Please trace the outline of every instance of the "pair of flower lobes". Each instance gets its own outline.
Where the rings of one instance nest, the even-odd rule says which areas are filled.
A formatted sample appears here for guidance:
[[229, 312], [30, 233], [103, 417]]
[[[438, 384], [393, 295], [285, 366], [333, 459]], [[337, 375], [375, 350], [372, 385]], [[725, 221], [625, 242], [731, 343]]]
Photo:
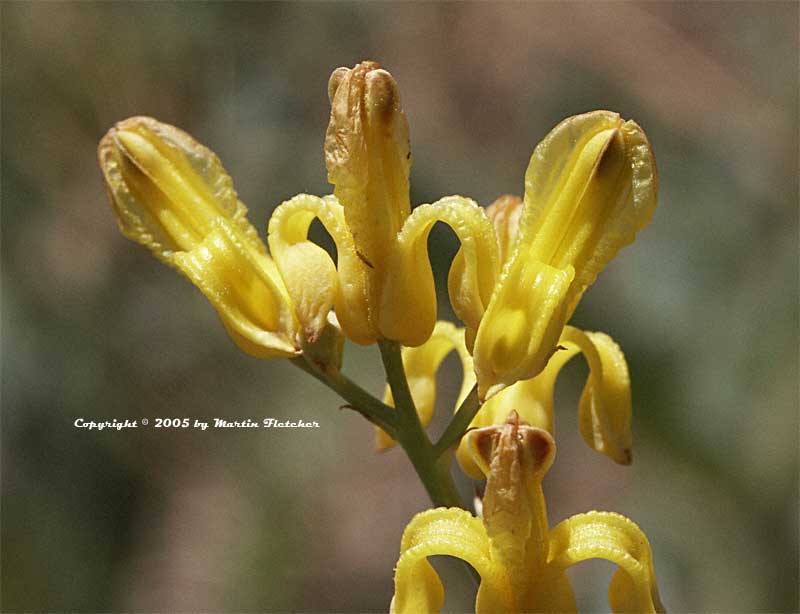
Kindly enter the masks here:
[[[429, 423], [434, 409], [436, 372], [444, 357], [454, 349], [461, 358], [464, 376], [460, 402], [476, 384], [483, 406], [469, 426], [478, 429], [461, 440], [456, 456], [464, 471], [474, 478], [488, 477], [483, 520], [457, 509], [430, 510], [414, 518], [404, 534], [393, 609], [398, 612], [434, 612], [442, 606], [441, 586], [424, 558], [433, 554], [452, 554], [466, 559], [482, 576], [477, 612], [573, 611], [574, 599], [563, 569], [592, 555], [611, 559], [621, 566], [609, 592], [614, 611], [660, 611], [647, 541], [636, 525], [617, 515], [593, 512], [567, 520], [549, 533], [540, 482], [553, 457], [553, 388], [558, 371], [573, 356], [583, 352], [591, 371], [579, 405], [581, 433], [592, 448], [625, 465], [631, 461], [631, 410], [629, 373], [621, 349], [605, 334], [585, 332], [566, 325], [583, 293], [609, 261], [649, 222], [656, 205], [657, 175], [652, 152], [641, 128], [605, 110], [563, 120], [535, 149], [525, 176], [524, 199], [505, 195], [485, 210], [469, 199], [454, 195], [411, 209], [409, 195], [410, 148], [408, 127], [394, 78], [374, 62], [363, 62], [352, 69], [338, 68], [329, 81], [331, 116], [325, 139], [326, 166], [335, 194], [323, 197], [301, 194], [276, 207], [268, 226], [269, 255], [216, 155], [179, 129], [142, 116], [120, 122], [100, 141], [99, 159], [122, 232], [186, 275], [210, 300], [234, 341], [247, 353], [262, 358], [303, 356], [324, 371], [340, 369], [344, 336], [362, 345], [385, 339], [400, 342], [410, 389], [423, 425]], [[464, 329], [437, 320], [436, 292], [426, 246], [429, 232], [439, 220], [451, 226], [461, 242], [447, 278], [450, 302]], [[337, 262], [307, 237], [313, 219], [319, 219], [337, 245]], [[391, 437], [378, 430], [378, 448], [392, 446]]]

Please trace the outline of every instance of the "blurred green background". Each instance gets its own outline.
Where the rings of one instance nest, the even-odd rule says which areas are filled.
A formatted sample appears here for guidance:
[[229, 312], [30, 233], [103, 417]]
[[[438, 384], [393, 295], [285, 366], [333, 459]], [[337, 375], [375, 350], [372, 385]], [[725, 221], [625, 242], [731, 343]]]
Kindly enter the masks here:
[[[610, 333], [626, 351], [633, 381], [635, 462], [626, 469], [590, 452], [577, 434], [576, 406], [587, 367], [574, 360], [557, 385], [558, 458], [545, 484], [552, 524], [590, 508], [620, 511], [640, 523], [652, 543], [663, 601], [672, 612], [795, 611], [798, 606], [798, 3], [520, 4], [417, 4], [83, 3], [2, 3], [2, 607], [7, 611], [386, 611], [402, 529], [428, 500], [401, 452], [375, 454], [372, 428], [328, 391], [285, 362], [259, 362], [236, 350], [201, 293], [119, 234], [96, 164], [95, 144], [115, 121], [143, 113], [177, 125], [219, 153], [262, 236], [273, 207], [298, 192], [328, 194], [322, 147], [328, 112], [326, 81], [332, 69], [368, 58], [380, 61], [398, 79], [413, 137], [412, 202], [420, 203], [458, 192], [488, 205], [500, 193], [519, 192], [532, 148], [561, 118], [597, 108], [613, 109], [643, 125], [656, 152], [661, 178], [660, 204], [652, 223], [605, 271], [580, 305], [574, 323]], [[72, 427], [73, 420], [156, 417], [297, 418], [320, 421], [319, 430], [86, 432]], [[611, 564], [590, 561], [571, 571], [583, 610], [604, 611]], [[377, 349], [347, 346], [346, 371], [376, 394], [383, 389]], [[450, 611], [467, 611], [474, 591], [453, 561], [441, 561]], [[432, 256], [440, 283], [458, 246], [453, 233], [437, 226], [431, 237]], [[440, 377], [439, 429], [459, 386], [458, 362], [450, 357]], [[440, 298], [441, 317], [452, 318], [444, 293]]]

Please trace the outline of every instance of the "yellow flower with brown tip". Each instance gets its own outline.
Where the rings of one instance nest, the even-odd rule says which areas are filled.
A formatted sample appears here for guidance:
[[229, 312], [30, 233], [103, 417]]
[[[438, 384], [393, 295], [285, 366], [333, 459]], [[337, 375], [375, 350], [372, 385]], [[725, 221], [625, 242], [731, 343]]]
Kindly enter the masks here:
[[298, 325], [286, 290], [276, 267], [254, 229], [246, 218], [247, 209], [239, 200], [229, 176], [214, 153], [177, 128], [146, 117], [134, 117], [116, 124], [99, 143], [99, 159], [113, 207], [124, 235], [150, 249], [156, 257], [179, 270], [199, 288], [215, 308], [232, 338], [246, 353], [263, 358], [298, 356], [301, 344]]
[[619, 566], [610, 583], [608, 595], [612, 612], [664, 613], [658, 592], [649, 541], [639, 527], [628, 519], [615, 513], [595, 511], [574, 516], [549, 529], [542, 481], [555, 456], [555, 442], [546, 431], [527, 425], [513, 412], [506, 423], [474, 431], [467, 436], [471, 454], [487, 479], [481, 519], [460, 508], [439, 508], [420, 513], [411, 520], [402, 537], [400, 554], [395, 573], [395, 591], [390, 610], [395, 614], [439, 613], [444, 603], [444, 589], [436, 572], [427, 560], [430, 556], [447, 555], [462, 559], [471, 565], [481, 577], [475, 607], [476, 614], [539, 612], [576, 612], [575, 596], [565, 570], [574, 564], [593, 558], [605, 559]]
[[[557, 321], [560, 330], [555, 351], [538, 374], [503, 387], [486, 401], [469, 424], [470, 429], [503, 423], [514, 409], [530, 424], [554, 434], [554, 418], [553, 403], [555, 382], [560, 371], [575, 356], [581, 352], [587, 361], [590, 373], [579, 402], [579, 425], [581, 434], [589, 446], [620, 464], [630, 464], [632, 459], [631, 404], [630, 379], [626, 360], [619, 346], [605, 333], [584, 331]], [[436, 379], [439, 366], [451, 351], [456, 351], [461, 360], [463, 375], [461, 391], [455, 405], [457, 409], [477, 380], [475, 363], [466, 346], [470, 331], [458, 328], [447, 322], [438, 322], [430, 339], [422, 346], [403, 349], [403, 360], [408, 376], [410, 389], [423, 426], [427, 426], [432, 418], [436, 394]], [[508, 266], [513, 254], [525, 205], [517, 196], [504, 195], [486, 209], [495, 229], [498, 253], [502, 264]], [[477, 480], [482, 476], [462, 440], [457, 451], [457, 457], [463, 470]], [[379, 427], [377, 431], [378, 450], [383, 450], [395, 444]], [[388, 386], [383, 400], [390, 405], [394, 405]]]
[[657, 203], [657, 175], [654, 158], [645, 134], [635, 122], [622, 120], [616, 113], [596, 111], [569, 118], [554, 128], [535, 149], [525, 176], [525, 194], [521, 204], [511, 199], [497, 205], [495, 223], [503, 229], [500, 241], [504, 259], [503, 268], [474, 340], [474, 358], [480, 399], [486, 399], [518, 381], [529, 379], [542, 371], [556, 350], [563, 330], [583, 293], [620, 249], [634, 240], [636, 233], [649, 223]]
[[[341, 68], [334, 71], [329, 82], [331, 113], [325, 141], [325, 154], [329, 180], [334, 186], [334, 195], [324, 198], [301, 194], [277, 207], [269, 225], [269, 245], [295, 304], [309, 307], [298, 312], [303, 328], [314, 329], [333, 305], [346, 336], [363, 345], [382, 339], [396, 340], [407, 346], [418, 346], [429, 338], [436, 322], [437, 306], [433, 276], [427, 250], [427, 239], [432, 226], [439, 220], [451, 226], [462, 243], [450, 269], [448, 284], [453, 309], [469, 329], [476, 330], [493, 290], [499, 270], [493, 229], [482, 208], [469, 199], [454, 195], [411, 210], [409, 195], [409, 174], [411, 163], [408, 123], [401, 107], [399, 90], [393, 76], [374, 62], [363, 62], [351, 69]], [[337, 245], [338, 267], [325, 252], [307, 239], [308, 227], [318, 217]]]
[[[529, 424], [554, 434], [554, 392], [556, 380], [562, 368], [576, 355], [583, 354], [589, 367], [589, 374], [579, 402], [579, 428], [584, 439], [589, 446], [620, 464], [627, 465], [632, 461], [632, 411], [629, 370], [624, 355], [617, 344], [606, 333], [588, 332], [567, 325], [559, 339], [559, 349], [548, 362], [544, 370], [533, 378], [512, 384], [485, 402], [469, 424], [470, 429], [502, 424], [514, 410]], [[455, 350], [461, 362], [463, 381], [454, 407], [458, 408], [475, 383], [473, 360], [465, 345], [465, 330], [447, 322], [439, 321], [428, 341], [421, 346], [403, 349], [402, 356], [410, 390], [422, 425], [427, 426], [432, 419], [435, 405], [437, 372], [447, 355]], [[473, 479], [481, 479], [483, 475], [473, 460], [465, 438], [461, 438], [456, 455], [463, 470]], [[382, 451], [397, 443], [376, 426], [377, 448]], [[383, 401], [393, 407], [391, 391], [387, 385]]]

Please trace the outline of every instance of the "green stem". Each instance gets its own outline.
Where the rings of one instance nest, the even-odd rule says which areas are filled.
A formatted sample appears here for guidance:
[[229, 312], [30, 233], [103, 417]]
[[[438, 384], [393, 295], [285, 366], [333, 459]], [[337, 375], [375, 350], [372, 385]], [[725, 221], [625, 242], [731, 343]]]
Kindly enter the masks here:
[[434, 450], [437, 455], [442, 455], [450, 448], [458, 442], [467, 430], [470, 424], [477, 413], [481, 406], [478, 396], [477, 387], [477, 383], [464, 399], [442, 435], [435, 445]]
[[[290, 361], [335, 391], [355, 409], [399, 442], [404, 449], [434, 505], [438, 507], [464, 507], [454, 484], [450, 470], [452, 456], [433, 446], [420, 422], [406, 378], [399, 346], [396, 342], [380, 341], [379, 346], [396, 407], [394, 410], [378, 400], [339, 372], [323, 372], [307, 362], [302, 356]], [[472, 567], [464, 563], [470, 578], [477, 587], [480, 583], [480, 577]]]
[[293, 364], [314, 377], [335, 391], [354, 409], [394, 438], [397, 436], [397, 417], [395, 411], [371, 395], [338, 371], [330, 372], [323, 372], [311, 365], [302, 357], [291, 359]]
[[422, 482], [433, 504], [438, 507], [464, 507], [450, 473], [451, 456], [437, 454], [421, 423], [411, 395], [403, 366], [399, 344], [393, 341], [381, 340], [379, 346], [384, 366], [395, 404], [398, 423], [397, 433], [395, 438], [404, 449]]

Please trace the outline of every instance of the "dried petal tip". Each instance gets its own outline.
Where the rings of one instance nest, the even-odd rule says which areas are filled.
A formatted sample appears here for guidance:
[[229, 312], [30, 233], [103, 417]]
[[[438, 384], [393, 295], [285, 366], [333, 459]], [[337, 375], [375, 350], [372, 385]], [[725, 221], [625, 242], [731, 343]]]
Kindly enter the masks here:
[[543, 476], [552, 464], [555, 453], [555, 443], [552, 437], [547, 431], [531, 426], [519, 417], [517, 411], [512, 411], [504, 424], [477, 429], [468, 434], [467, 444], [473, 459], [487, 477], [498, 472], [517, 471], [520, 467], [511, 467], [515, 463], [521, 463], [531, 475]]
[[393, 117], [393, 113], [400, 111], [400, 102], [399, 92], [396, 83], [390, 73], [382, 68], [368, 72], [365, 78], [365, 99], [367, 110], [370, 116], [389, 123]]
[[328, 84], [328, 91], [329, 101], [332, 102], [337, 91], [343, 79], [350, 71], [350, 69], [343, 67], [339, 67], [332, 72]]

